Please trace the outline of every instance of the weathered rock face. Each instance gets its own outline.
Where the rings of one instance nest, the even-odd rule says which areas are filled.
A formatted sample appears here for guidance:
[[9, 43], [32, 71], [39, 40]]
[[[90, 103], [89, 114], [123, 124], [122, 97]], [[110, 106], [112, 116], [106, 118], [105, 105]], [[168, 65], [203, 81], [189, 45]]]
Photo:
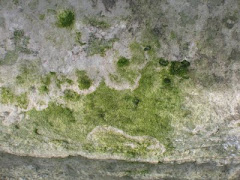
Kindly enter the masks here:
[[186, 0], [182, 1], [132, 0], [121, 1], [113, 0], [64, 0], [60, 1], [38, 0], [1, 0], [0, 5], [0, 151], [23, 155], [45, 157], [65, 157], [71, 155], [80, 155], [91, 158], [102, 159], [117, 159], [156, 163], [178, 162], [183, 163], [189, 162], [227, 164], [238, 164], [240, 159], [240, 105], [239, 86], [240, 50], [239, 44], [240, 34], [240, 4], [238, 0], [213, 0], [205, 1]]

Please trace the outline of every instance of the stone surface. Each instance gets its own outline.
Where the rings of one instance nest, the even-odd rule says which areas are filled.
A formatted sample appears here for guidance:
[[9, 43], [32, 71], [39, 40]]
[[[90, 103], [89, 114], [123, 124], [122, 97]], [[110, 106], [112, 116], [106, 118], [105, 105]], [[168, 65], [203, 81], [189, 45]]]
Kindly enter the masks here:
[[[20, 155], [42, 157], [48, 157], [47, 161], [53, 164], [59, 162], [53, 157], [63, 157], [80, 155], [92, 159], [108, 159], [137, 161], [136, 167], [141, 166], [140, 162], [163, 163], [156, 165], [141, 164], [149, 167], [150, 173], [140, 172], [136, 175], [113, 169], [110, 174], [102, 166], [103, 178], [121, 177], [153, 179], [162, 178], [179, 178], [178, 173], [184, 179], [198, 179], [202, 177], [213, 179], [218, 176], [222, 179], [239, 179], [240, 145], [240, 104], [239, 87], [240, 49], [239, 45], [240, 33], [240, 4], [238, 0], [187, 0], [179, 1], [153, 0], [149, 1], [141, 0], [91, 0], [64, 0], [58, 1], [40, 0], [1, 0], [0, 6], [0, 151]], [[9, 164], [2, 169], [3, 178], [21, 178], [24, 167], [16, 166], [16, 170], [11, 169]], [[175, 167], [174, 161], [177, 165], [172, 175], [167, 172], [156, 172], [156, 168]], [[1, 163], [6, 157], [19, 159], [20, 164], [25, 158], [2, 153]], [[113, 161], [116, 166], [129, 166], [129, 162]], [[217, 168], [209, 177], [204, 176], [205, 170]], [[38, 179], [40, 175], [35, 168], [28, 171]], [[58, 176], [47, 172], [47, 179]], [[73, 161], [77, 158], [65, 158], [61, 161]], [[40, 163], [43, 172], [42, 159], [32, 158]], [[122, 58], [128, 63], [123, 64], [119, 63]], [[83, 159], [90, 164], [94, 161]], [[89, 176], [92, 172], [84, 169]], [[108, 163], [112, 161], [95, 161]], [[72, 179], [68, 174], [65, 178]], [[185, 168], [191, 169], [185, 173]], [[63, 170], [67, 174], [71, 172]], [[225, 173], [223, 167], [227, 168]]]

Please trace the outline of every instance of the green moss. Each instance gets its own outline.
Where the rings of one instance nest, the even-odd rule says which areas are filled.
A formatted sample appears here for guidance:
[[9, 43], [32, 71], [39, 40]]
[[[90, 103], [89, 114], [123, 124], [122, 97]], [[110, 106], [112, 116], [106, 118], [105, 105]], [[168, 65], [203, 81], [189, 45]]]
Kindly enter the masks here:
[[146, 29], [142, 31], [141, 42], [143, 46], [144, 46], [152, 47], [148, 50], [151, 51], [149, 50], [155, 51], [155, 49], [160, 48], [159, 36], [155, 34], [157, 33], [154, 32], [154, 29], [152, 29], [149, 27], [147, 28]]
[[150, 146], [154, 143], [149, 140], [145, 139], [140, 142], [140, 141], [127, 137], [122, 134], [112, 131], [104, 130], [100, 132], [94, 132], [94, 136], [98, 138], [95, 140], [92, 140], [98, 145], [89, 144], [85, 145], [85, 149], [91, 152], [92, 151], [103, 152], [101, 153], [117, 154], [124, 155], [129, 158], [142, 157], [146, 156], [147, 154], [151, 152], [152, 151], [146, 148]]
[[130, 63], [129, 59], [128, 59], [124, 57], [120, 57], [117, 63], [117, 66], [121, 68], [129, 65]]
[[30, 111], [27, 113], [31, 119], [32, 120], [28, 122], [31, 123], [31, 127], [40, 129], [43, 128], [47, 129], [47, 131], [53, 131], [58, 133], [59, 134], [66, 136], [71, 133], [72, 135], [71, 131], [76, 129], [71, 129], [74, 125], [76, 121], [73, 113], [70, 109], [54, 103], [50, 103], [47, 109], [46, 109], [42, 111], [38, 111], [34, 109]]
[[176, 36], [175, 32], [171, 31], [170, 36], [171, 39], [176, 39], [177, 35]]
[[15, 30], [13, 34], [14, 34], [14, 40], [15, 44], [19, 43], [19, 42], [24, 36], [24, 31], [19, 29], [18, 29], [16, 30]]
[[51, 75], [53, 74], [50, 73], [46, 75], [41, 78], [41, 80], [42, 84], [43, 84], [48, 87], [51, 83]]
[[21, 108], [22, 108], [26, 109], [28, 105], [29, 102], [28, 99], [27, 93], [24, 93], [18, 96], [17, 97], [16, 101], [18, 106]]
[[[169, 152], [172, 147], [172, 141], [173, 129], [172, 124], [182, 120], [186, 115], [186, 110], [182, 109], [184, 94], [180, 88], [180, 84], [179, 77], [170, 73], [170, 67], [163, 68], [159, 71], [159, 63], [155, 61], [151, 61], [147, 65], [141, 72], [142, 76], [139, 82], [139, 87], [133, 91], [127, 90], [120, 91], [109, 88], [102, 82], [98, 88], [93, 93], [82, 96], [71, 90], [65, 90], [64, 93], [65, 106], [54, 103], [50, 103], [47, 109], [40, 111], [33, 109], [27, 113], [28, 120], [21, 122], [20, 127], [27, 127], [24, 130], [21, 128], [17, 131], [26, 138], [24, 134], [33, 139], [38, 138], [42, 138], [45, 136], [55, 139], [59, 137], [64, 140], [70, 140], [84, 144], [84, 149], [90, 152], [97, 152], [123, 155], [130, 158], [139, 157], [144, 157], [151, 154], [147, 148], [151, 143], [147, 141], [139, 142], [120, 134], [98, 131], [103, 133], [98, 135], [97, 145], [86, 139], [90, 132], [97, 126], [111, 126], [122, 130], [126, 133], [133, 136], [150, 136], [155, 138], [165, 145]], [[80, 83], [82, 83], [81, 79], [85, 78], [89, 81], [85, 71], [76, 71]], [[9, 100], [14, 99], [11, 93], [5, 92]], [[37, 127], [38, 133], [33, 132]], [[125, 144], [132, 144], [135, 146], [129, 146]], [[54, 76], [55, 72], [50, 74]], [[86, 86], [89, 87], [89, 82]]]
[[41, 94], [45, 94], [49, 92], [49, 90], [48, 86], [44, 85], [43, 85], [38, 88], [38, 89], [40, 93]]
[[80, 44], [81, 45], [85, 45], [87, 43], [83, 43], [81, 39], [82, 35], [81, 32], [76, 32], [76, 37], [75, 35], [76, 42]]
[[159, 64], [162, 66], [168, 66], [169, 63], [168, 60], [166, 60], [162, 58], [159, 59]]
[[65, 100], [74, 101], [79, 101], [81, 97], [80, 96], [79, 94], [72, 90], [65, 90], [64, 93], [64, 98]]
[[106, 21], [98, 19], [99, 18], [93, 17], [88, 18], [86, 19], [88, 24], [91, 24], [89, 25], [93, 26], [97, 28], [104, 29], [108, 29], [110, 26], [111, 28], [110, 23], [109, 25]]
[[141, 64], [145, 62], [145, 57], [143, 49], [143, 47], [141, 46], [142, 45], [136, 42], [132, 42], [134, 43], [131, 43], [129, 47], [132, 55], [132, 63], [135, 64]]
[[44, 20], [45, 18], [45, 14], [40, 14], [39, 17], [40, 20]]
[[30, 38], [26, 36], [25, 35], [24, 31], [19, 29], [18, 29], [16, 30], [15, 30], [13, 34], [14, 36], [13, 38], [15, 46], [15, 51], [18, 52], [24, 53], [27, 54], [31, 54], [32, 52], [31, 50], [27, 48], [27, 46], [29, 43]]
[[109, 40], [101, 39], [97, 38], [96, 36], [92, 34], [89, 39], [88, 44], [87, 52], [88, 56], [91, 56], [96, 54], [100, 54], [101, 56], [105, 56], [106, 51], [112, 48], [113, 47], [113, 43], [117, 40], [116, 38], [110, 39]]
[[144, 50], [145, 51], [150, 51], [152, 49], [151, 46], [150, 47], [149, 45], [145, 47]]
[[66, 10], [62, 10], [58, 12], [57, 17], [57, 25], [60, 27], [65, 27], [63, 28], [70, 27], [74, 24], [75, 20], [75, 15], [74, 11], [67, 9]]
[[13, 0], [13, 2], [16, 6], [17, 5], [19, 4], [19, 0]]
[[27, 93], [23, 93], [19, 95], [15, 95], [13, 91], [9, 88], [3, 87], [1, 89], [1, 103], [6, 104], [12, 104], [20, 107], [21, 108], [26, 109], [28, 105], [28, 100]]
[[187, 61], [185, 60], [181, 62], [176, 61], [172, 61], [171, 64], [170, 69], [170, 73], [173, 75], [177, 75], [183, 77], [185, 77], [187, 74], [189, 70], [188, 69], [189, 65], [190, 67], [190, 63]]
[[140, 81], [139, 87], [133, 92], [125, 90], [126, 91], [119, 91], [108, 88], [105, 84], [101, 84], [98, 89], [87, 97], [85, 108], [88, 110], [85, 116], [84, 120], [88, 127], [100, 125], [108, 125], [119, 128], [132, 135], [149, 135], [156, 138], [168, 146], [172, 142], [169, 140], [172, 129], [171, 124], [172, 117], [178, 116], [180, 119], [182, 115], [181, 104], [182, 99], [180, 90], [174, 80], [170, 85], [174, 88], [169, 89], [162, 85], [162, 80], [167, 76], [165, 75], [171, 76], [167, 70], [163, 70], [162, 72], [158, 72], [154, 71], [155, 64], [150, 63], [142, 73], [142, 78]]
[[92, 81], [87, 75], [85, 71], [83, 71], [77, 70], [76, 73], [78, 80], [78, 87], [81, 89], [87, 89], [91, 86], [92, 82]]
[[16, 79], [16, 83], [19, 85], [29, 85], [29, 86], [33, 84], [37, 81], [39, 80], [39, 72], [38, 65], [37, 61], [32, 62], [28, 61], [24, 62], [26, 63], [20, 65], [18, 77], [17, 75]]

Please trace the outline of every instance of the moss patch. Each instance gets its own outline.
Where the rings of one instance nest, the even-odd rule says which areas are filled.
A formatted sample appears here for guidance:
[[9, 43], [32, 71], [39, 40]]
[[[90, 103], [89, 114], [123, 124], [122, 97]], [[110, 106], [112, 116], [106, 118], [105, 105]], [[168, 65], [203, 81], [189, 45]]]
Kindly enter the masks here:
[[98, 127], [94, 129], [94, 131], [88, 136], [88, 140], [92, 143], [90, 143], [84, 146], [85, 149], [91, 152], [99, 152], [112, 154], [123, 155], [127, 156], [128, 158], [143, 157], [148, 155], [152, 156], [156, 156], [156, 154], [161, 154], [162, 149], [158, 147], [157, 148], [149, 149], [148, 148], [157, 144], [159, 142], [152, 140], [154, 139], [143, 137], [132, 137], [125, 134], [120, 130], [110, 127]]
[[107, 40], [102, 38], [102, 39], [97, 38], [96, 36], [92, 34], [89, 39], [88, 44], [88, 48], [86, 49], [88, 56], [91, 56], [96, 54], [100, 54], [101, 56], [105, 56], [106, 51], [112, 48], [113, 47], [113, 43], [118, 39], [115, 39], [115, 38]]
[[[171, 124], [172, 118], [175, 117], [181, 118], [184, 112], [181, 109], [182, 96], [181, 91], [178, 87], [178, 78], [171, 75], [167, 68], [159, 72], [154, 71], [154, 67], [157, 63], [150, 63], [144, 70], [142, 73], [142, 78], [140, 81], [139, 87], [133, 92], [125, 90], [126, 91], [119, 91], [108, 88], [105, 84], [101, 84], [99, 88], [94, 92], [86, 97], [85, 112], [85, 116], [84, 120], [88, 127], [100, 125], [108, 125], [119, 128], [132, 135], [149, 135], [156, 138], [168, 146], [172, 143], [169, 139], [172, 129]], [[165, 87], [162, 82], [166, 76], [172, 77], [173, 81], [171, 81], [171, 88]]]
[[2, 87], [1, 90], [1, 103], [6, 104], [13, 104], [20, 107], [21, 108], [26, 109], [28, 105], [28, 100], [27, 93], [23, 93], [19, 95], [14, 94], [14, 93], [10, 88]]
[[120, 57], [117, 63], [117, 66], [121, 68], [121, 67], [125, 67], [129, 65], [130, 63], [129, 59], [128, 59], [124, 57]]
[[7, 66], [15, 64], [18, 58], [18, 54], [17, 51], [13, 50], [15, 51], [8, 51], [5, 55], [5, 57], [1, 60], [0, 61], [0, 65], [9, 65]]
[[60, 10], [57, 15], [57, 23], [58, 27], [64, 27], [62, 28], [70, 27], [74, 24], [75, 20], [75, 15], [74, 11], [67, 9], [63, 10]]
[[93, 17], [89, 17], [91, 18], [86, 18], [86, 21], [88, 24], [97, 28], [104, 29], [108, 29], [110, 27], [110, 23], [109, 25], [106, 21], [98, 19], [99, 18]]
[[78, 87], [81, 89], [86, 89], [90, 88], [91, 84], [92, 84], [92, 80], [88, 77], [85, 71], [82, 71], [78, 70], [77, 69], [76, 74], [78, 78]]
[[[31, 139], [48, 137], [54, 139], [61, 137], [62, 140], [70, 140], [84, 144], [84, 149], [91, 152], [114, 153], [132, 158], [139, 156], [143, 157], [148, 153], [146, 149], [149, 145], [144, 142], [133, 141], [125, 136], [107, 132], [102, 134], [99, 140], [90, 141], [86, 139], [90, 133], [98, 126], [102, 127], [109, 126], [119, 129], [132, 136], [150, 136], [157, 139], [160, 143], [164, 144], [168, 152], [172, 149], [172, 136], [173, 130], [172, 123], [176, 123], [185, 117], [186, 111], [182, 107], [184, 95], [179, 86], [183, 82], [180, 76], [170, 73], [171, 66], [161, 67], [157, 61], [152, 61], [141, 71], [142, 77], [139, 83], [139, 87], [133, 91], [127, 90], [120, 91], [109, 88], [102, 82], [98, 88], [93, 93], [82, 96], [71, 90], [65, 90], [63, 98], [65, 101], [65, 105], [61, 105], [56, 103], [49, 103], [49, 107], [42, 111], [32, 110], [27, 113], [29, 119], [20, 123], [18, 133], [23, 135], [27, 134]], [[8, 91], [5, 91], [3, 96], [7, 97], [5, 102], [15, 103], [15, 96]], [[80, 84], [83, 77], [90, 80], [84, 71], [76, 71]], [[51, 73], [51, 78], [55, 77], [55, 73]], [[100, 143], [100, 145], [93, 145], [95, 143]], [[48, 77], [45, 83], [48, 84]], [[20, 127], [26, 127], [25, 129]]]
[[187, 74], [189, 70], [188, 69], [188, 68], [190, 65], [191, 64], [187, 61], [185, 60], [181, 62], [176, 61], [172, 61], [171, 64], [170, 69], [170, 73], [173, 75], [177, 75], [183, 77], [187, 77]]

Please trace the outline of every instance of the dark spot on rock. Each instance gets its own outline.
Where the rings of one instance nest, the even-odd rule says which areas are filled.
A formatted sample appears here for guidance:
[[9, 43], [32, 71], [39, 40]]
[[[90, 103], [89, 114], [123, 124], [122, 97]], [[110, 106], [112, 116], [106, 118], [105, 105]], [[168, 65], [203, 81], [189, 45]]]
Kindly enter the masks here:
[[162, 66], [168, 66], [169, 62], [166, 60], [162, 58], [159, 59], [159, 64]]
[[231, 61], [240, 61], [240, 51], [236, 49], [233, 49], [231, 52], [231, 53], [228, 59]]
[[105, 9], [106, 11], [110, 11], [114, 6], [115, 8], [116, 2], [116, 0], [102, 0], [103, 5], [104, 3]]
[[165, 78], [164, 77], [163, 82], [165, 85], [170, 85], [171, 83], [171, 79], [167, 78]]
[[140, 102], [140, 98], [139, 100], [137, 97], [134, 97], [132, 103], [133, 101], [133, 103], [135, 106], [136, 108]]
[[151, 50], [151, 46], [146, 46], [144, 49], [144, 51], [148, 51]]
[[237, 17], [233, 16], [227, 16], [229, 17], [225, 17], [222, 21], [224, 23], [225, 27], [229, 28], [227, 29], [232, 29], [237, 21], [238, 20]]

